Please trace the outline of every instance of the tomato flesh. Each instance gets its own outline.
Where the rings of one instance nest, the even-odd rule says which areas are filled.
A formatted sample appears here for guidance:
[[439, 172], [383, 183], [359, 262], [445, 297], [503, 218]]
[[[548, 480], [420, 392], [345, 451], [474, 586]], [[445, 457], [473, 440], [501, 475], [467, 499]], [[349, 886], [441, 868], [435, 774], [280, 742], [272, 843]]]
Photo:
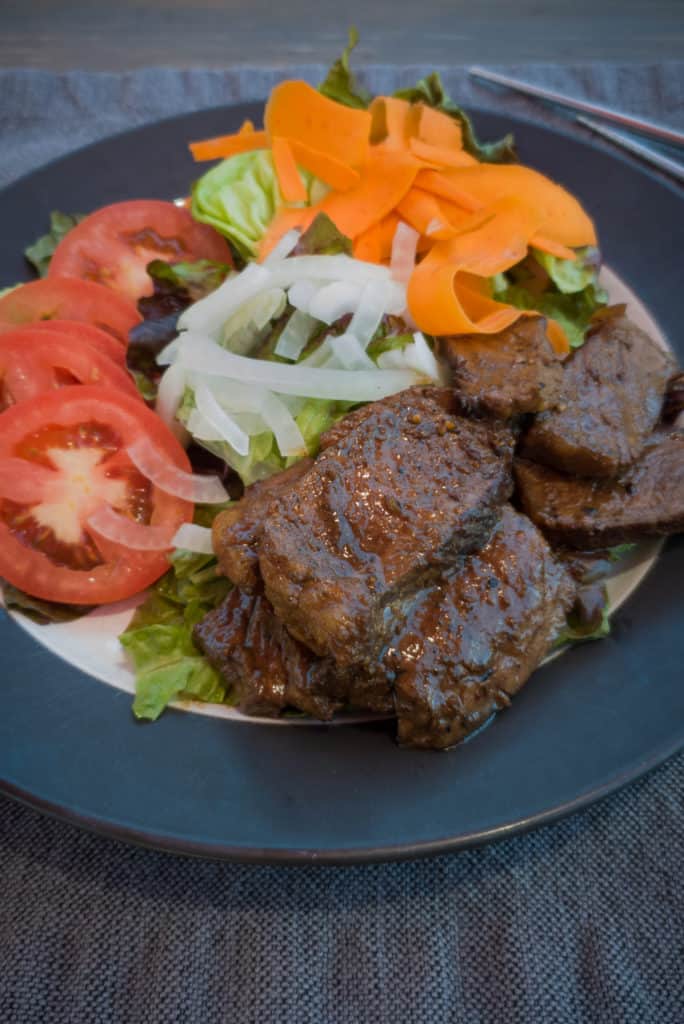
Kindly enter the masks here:
[[110, 334], [127, 347], [129, 331], [142, 320], [134, 304], [102, 285], [69, 277], [52, 276], [22, 285], [0, 298], [0, 333], [38, 321], [63, 319], [87, 322]]
[[157, 258], [170, 263], [203, 259], [232, 264], [230, 250], [225, 240], [212, 228], [194, 221], [189, 212], [168, 202], [153, 200], [133, 200], [110, 205], [94, 212], [72, 229], [59, 244], [52, 258], [48, 276], [63, 275], [78, 277], [107, 287], [134, 301], [153, 292], [153, 283], [146, 270], [147, 265]]
[[58, 334], [63, 337], [72, 338], [80, 342], [85, 342], [90, 346], [108, 357], [122, 367], [126, 367], [126, 347], [111, 334], [87, 323], [73, 320], [50, 319], [33, 323], [27, 328], [20, 328], [16, 331], [7, 332], [7, 335], [23, 334], [24, 331], [37, 331]]
[[127, 370], [113, 362], [109, 357], [94, 349], [87, 342], [62, 334], [24, 329], [19, 332], [11, 332], [0, 336], [0, 409], [58, 387], [73, 384], [93, 384], [124, 391], [133, 397], [140, 398], [135, 385]]
[[[142, 403], [123, 394], [81, 385], [64, 388], [14, 406], [0, 416], [0, 459], [11, 459], [15, 477], [20, 482], [22, 464], [35, 483], [24, 490], [22, 502], [12, 497], [12, 481], [3, 481], [0, 500], [0, 575], [35, 597], [78, 604], [108, 603], [133, 595], [160, 577], [169, 566], [162, 551], [131, 551], [122, 545], [96, 537], [88, 528], [88, 517], [104, 504], [139, 524], [166, 525], [171, 531], [192, 518], [192, 505], [159, 491], [132, 465], [125, 449], [144, 436], [182, 471], [190, 470], [185, 452], [162, 421]], [[36, 493], [36, 497], [26, 501], [29, 493]]]

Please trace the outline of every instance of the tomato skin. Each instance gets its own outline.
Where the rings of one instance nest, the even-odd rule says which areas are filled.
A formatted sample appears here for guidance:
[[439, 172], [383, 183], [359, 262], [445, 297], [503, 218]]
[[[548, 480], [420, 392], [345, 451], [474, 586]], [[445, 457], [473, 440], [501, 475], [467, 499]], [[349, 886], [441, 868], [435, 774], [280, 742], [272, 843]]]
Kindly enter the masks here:
[[34, 322], [27, 328], [20, 328], [15, 332], [8, 332], [5, 336], [26, 330], [46, 332], [63, 336], [85, 342], [124, 368], [126, 364], [126, 347], [112, 335], [89, 323], [73, 320], [62, 320], [56, 319]]
[[64, 372], [77, 383], [118, 389], [142, 401], [134, 383], [127, 370], [85, 342], [58, 332], [33, 331], [29, 328], [0, 335], [0, 381], [3, 385], [4, 397], [15, 403], [31, 398], [60, 386], [59, 371]]
[[67, 234], [58, 246], [51, 261], [48, 276], [67, 275], [97, 282], [134, 301], [153, 292], [153, 283], [146, 271], [147, 264], [156, 258], [172, 263], [207, 259], [218, 262], [232, 264], [231, 254], [227, 243], [214, 229], [195, 221], [187, 210], [172, 203], [156, 200], [131, 200], [106, 206], [89, 215]]
[[[84, 424], [102, 424], [122, 440], [118, 451], [112, 455], [112, 465], [129, 464], [124, 448], [144, 435], [179, 468], [187, 472], [192, 470], [186, 453], [162, 421], [141, 402], [124, 394], [93, 386], [77, 385], [63, 388], [13, 406], [0, 415], [0, 458], [25, 459], [29, 469], [38, 462], [51, 467], [49, 451], [35, 449], [31, 438], [47, 430], [83, 429]], [[31, 595], [45, 599], [75, 604], [107, 604], [132, 596], [156, 581], [169, 567], [164, 552], [133, 552], [118, 544], [97, 540], [96, 547], [103, 562], [91, 568], [75, 569], [59, 563], [39, 549], [41, 538], [33, 546], [21, 540], [8, 524], [6, 512], [7, 501], [0, 500], [0, 575]], [[166, 525], [175, 529], [192, 518], [193, 505], [151, 487], [150, 493], [150, 525]]]
[[53, 320], [71, 320], [89, 323], [114, 336], [126, 348], [129, 332], [142, 318], [133, 303], [102, 285], [69, 277], [52, 276], [22, 285], [0, 298], [0, 334], [38, 321]]

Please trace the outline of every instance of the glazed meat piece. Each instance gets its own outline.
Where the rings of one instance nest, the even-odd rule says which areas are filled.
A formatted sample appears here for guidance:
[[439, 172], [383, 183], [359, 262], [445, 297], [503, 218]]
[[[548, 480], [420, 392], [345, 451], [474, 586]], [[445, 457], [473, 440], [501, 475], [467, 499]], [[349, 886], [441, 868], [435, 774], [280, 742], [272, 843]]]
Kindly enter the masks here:
[[494, 335], [468, 335], [440, 338], [438, 351], [451, 368], [453, 386], [464, 407], [506, 418], [525, 413], [534, 413], [554, 407], [559, 397], [563, 375], [562, 363], [555, 354], [546, 334], [546, 321], [538, 317], [522, 317], [510, 327]]
[[684, 528], [684, 432], [676, 432], [653, 435], [637, 462], [614, 481], [573, 477], [523, 459], [517, 460], [515, 470], [517, 489], [523, 509], [553, 542], [577, 548], [598, 549], [651, 536], [681, 532]]
[[418, 598], [399, 637], [393, 642], [384, 660], [393, 674], [399, 742], [410, 747], [449, 748], [486, 722], [492, 713], [507, 706], [541, 660], [565, 622], [565, 613], [574, 599], [574, 584], [554, 557], [546, 541], [530, 520], [507, 507], [489, 542], [481, 551], [470, 556], [460, 570]]
[[428, 390], [412, 389], [370, 405], [347, 431], [338, 431], [338, 441], [328, 446], [285, 498], [272, 504], [263, 532], [258, 560], [267, 596], [289, 632], [319, 654], [332, 656], [340, 667], [373, 663], [391, 626], [392, 605], [426, 584], [464, 555], [485, 543], [511, 490], [512, 433], [502, 425], [472, 421], [446, 411]]
[[319, 719], [328, 720], [345, 705], [372, 711], [388, 713], [392, 710], [392, 697], [386, 675], [378, 669], [372, 675], [356, 672], [340, 674], [331, 660], [319, 658], [288, 634], [263, 596], [247, 594], [235, 588], [220, 607], [211, 612], [194, 628], [194, 640], [228, 685], [235, 687], [240, 709], [248, 715], [274, 716], [288, 708], [299, 710]]
[[236, 585], [249, 592], [257, 591], [260, 580], [258, 566], [258, 549], [264, 522], [270, 505], [278, 497], [285, 496], [290, 489], [310, 468], [312, 460], [302, 459], [291, 467], [265, 480], [253, 484], [246, 489], [241, 501], [216, 515], [212, 528], [212, 540], [221, 571]]
[[638, 457], [660, 416], [666, 385], [674, 369], [674, 360], [617, 308], [600, 318], [585, 343], [568, 358], [564, 367], [561, 400], [557, 408], [540, 414], [524, 438], [523, 453], [526, 457], [565, 472], [582, 476], [615, 477]]

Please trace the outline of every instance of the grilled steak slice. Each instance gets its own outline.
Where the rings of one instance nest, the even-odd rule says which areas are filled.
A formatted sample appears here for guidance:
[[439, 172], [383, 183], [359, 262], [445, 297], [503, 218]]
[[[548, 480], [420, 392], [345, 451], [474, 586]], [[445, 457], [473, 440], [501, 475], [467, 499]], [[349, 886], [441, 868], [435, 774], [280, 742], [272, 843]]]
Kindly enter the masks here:
[[240, 708], [245, 714], [268, 716], [277, 715], [287, 708], [297, 709], [319, 719], [328, 720], [345, 705], [377, 712], [391, 712], [393, 705], [391, 691], [385, 674], [379, 670], [371, 674], [357, 672], [339, 673], [331, 659], [319, 658], [288, 634], [263, 596], [247, 594], [235, 588], [220, 607], [211, 612], [195, 627], [194, 638], [201, 650], [230, 686], [235, 687]]
[[486, 547], [469, 557], [460, 570], [418, 598], [403, 629], [388, 651], [386, 662], [395, 675], [394, 686], [399, 741], [406, 746], [447, 749], [484, 724], [492, 713], [508, 705], [511, 697], [525, 684], [565, 622], [565, 612], [574, 599], [574, 586], [542, 536], [527, 518], [508, 506]]
[[331, 655], [340, 667], [374, 662], [391, 626], [391, 604], [424, 585], [459, 558], [486, 541], [511, 490], [510, 473], [512, 433], [503, 426], [474, 421], [446, 412], [428, 390], [410, 389], [387, 400], [373, 403], [335, 443], [328, 446], [284, 499], [274, 502], [265, 524], [258, 558], [267, 596], [288, 631], [320, 655]]
[[494, 335], [466, 335], [439, 339], [439, 352], [451, 367], [453, 387], [464, 407], [506, 418], [525, 413], [535, 413], [553, 407], [560, 396], [563, 368], [547, 337], [545, 320], [538, 317], [522, 317], [515, 324]]
[[258, 549], [264, 522], [269, 507], [276, 497], [285, 497], [293, 484], [306, 473], [312, 464], [311, 459], [302, 459], [291, 467], [265, 480], [253, 484], [246, 489], [243, 498], [235, 505], [219, 513], [214, 520], [212, 528], [213, 545], [222, 571], [236, 585], [249, 592], [257, 591], [260, 580], [258, 566]]
[[615, 481], [572, 477], [523, 459], [517, 460], [515, 470], [518, 493], [523, 509], [553, 542], [577, 548], [598, 549], [651, 536], [663, 535], [684, 531], [684, 433], [678, 431], [653, 436], [638, 461]]
[[659, 418], [667, 381], [674, 369], [674, 360], [620, 311], [612, 311], [599, 320], [584, 344], [569, 357], [564, 368], [561, 401], [557, 408], [540, 414], [524, 438], [523, 453], [526, 457], [566, 472], [582, 476], [615, 477], [638, 457]]

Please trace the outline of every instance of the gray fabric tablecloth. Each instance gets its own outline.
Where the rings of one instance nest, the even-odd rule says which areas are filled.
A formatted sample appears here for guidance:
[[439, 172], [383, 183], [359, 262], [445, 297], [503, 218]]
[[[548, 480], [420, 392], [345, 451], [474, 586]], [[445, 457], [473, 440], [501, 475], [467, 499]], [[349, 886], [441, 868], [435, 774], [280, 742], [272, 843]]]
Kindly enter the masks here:
[[[557, 1024], [680, 1024], [684, 1019], [684, 754], [622, 792], [557, 825], [477, 851], [412, 863], [335, 869], [275, 868], [200, 862], [128, 847], [79, 831], [0, 798], [0, 1024], [217, 1024], [221, 1022], [280, 1024], [359, 1024], [363, 1022]], [[175, 113], [265, 96], [279, 72], [154, 70], [121, 75], [0, 71], [0, 185], [75, 147], [123, 129]], [[653, 66], [538, 66], [508, 70], [684, 127], [684, 64]], [[461, 70], [444, 74], [452, 93], [463, 102], [503, 108], [558, 123], [561, 118], [520, 98], [498, 97], [469, 84]], [[374, 68], [366, 76], [378, 91], [414, 80], [419, 69]], [[316, 81], [321, 69], [307, 67], [302, 73]]]

